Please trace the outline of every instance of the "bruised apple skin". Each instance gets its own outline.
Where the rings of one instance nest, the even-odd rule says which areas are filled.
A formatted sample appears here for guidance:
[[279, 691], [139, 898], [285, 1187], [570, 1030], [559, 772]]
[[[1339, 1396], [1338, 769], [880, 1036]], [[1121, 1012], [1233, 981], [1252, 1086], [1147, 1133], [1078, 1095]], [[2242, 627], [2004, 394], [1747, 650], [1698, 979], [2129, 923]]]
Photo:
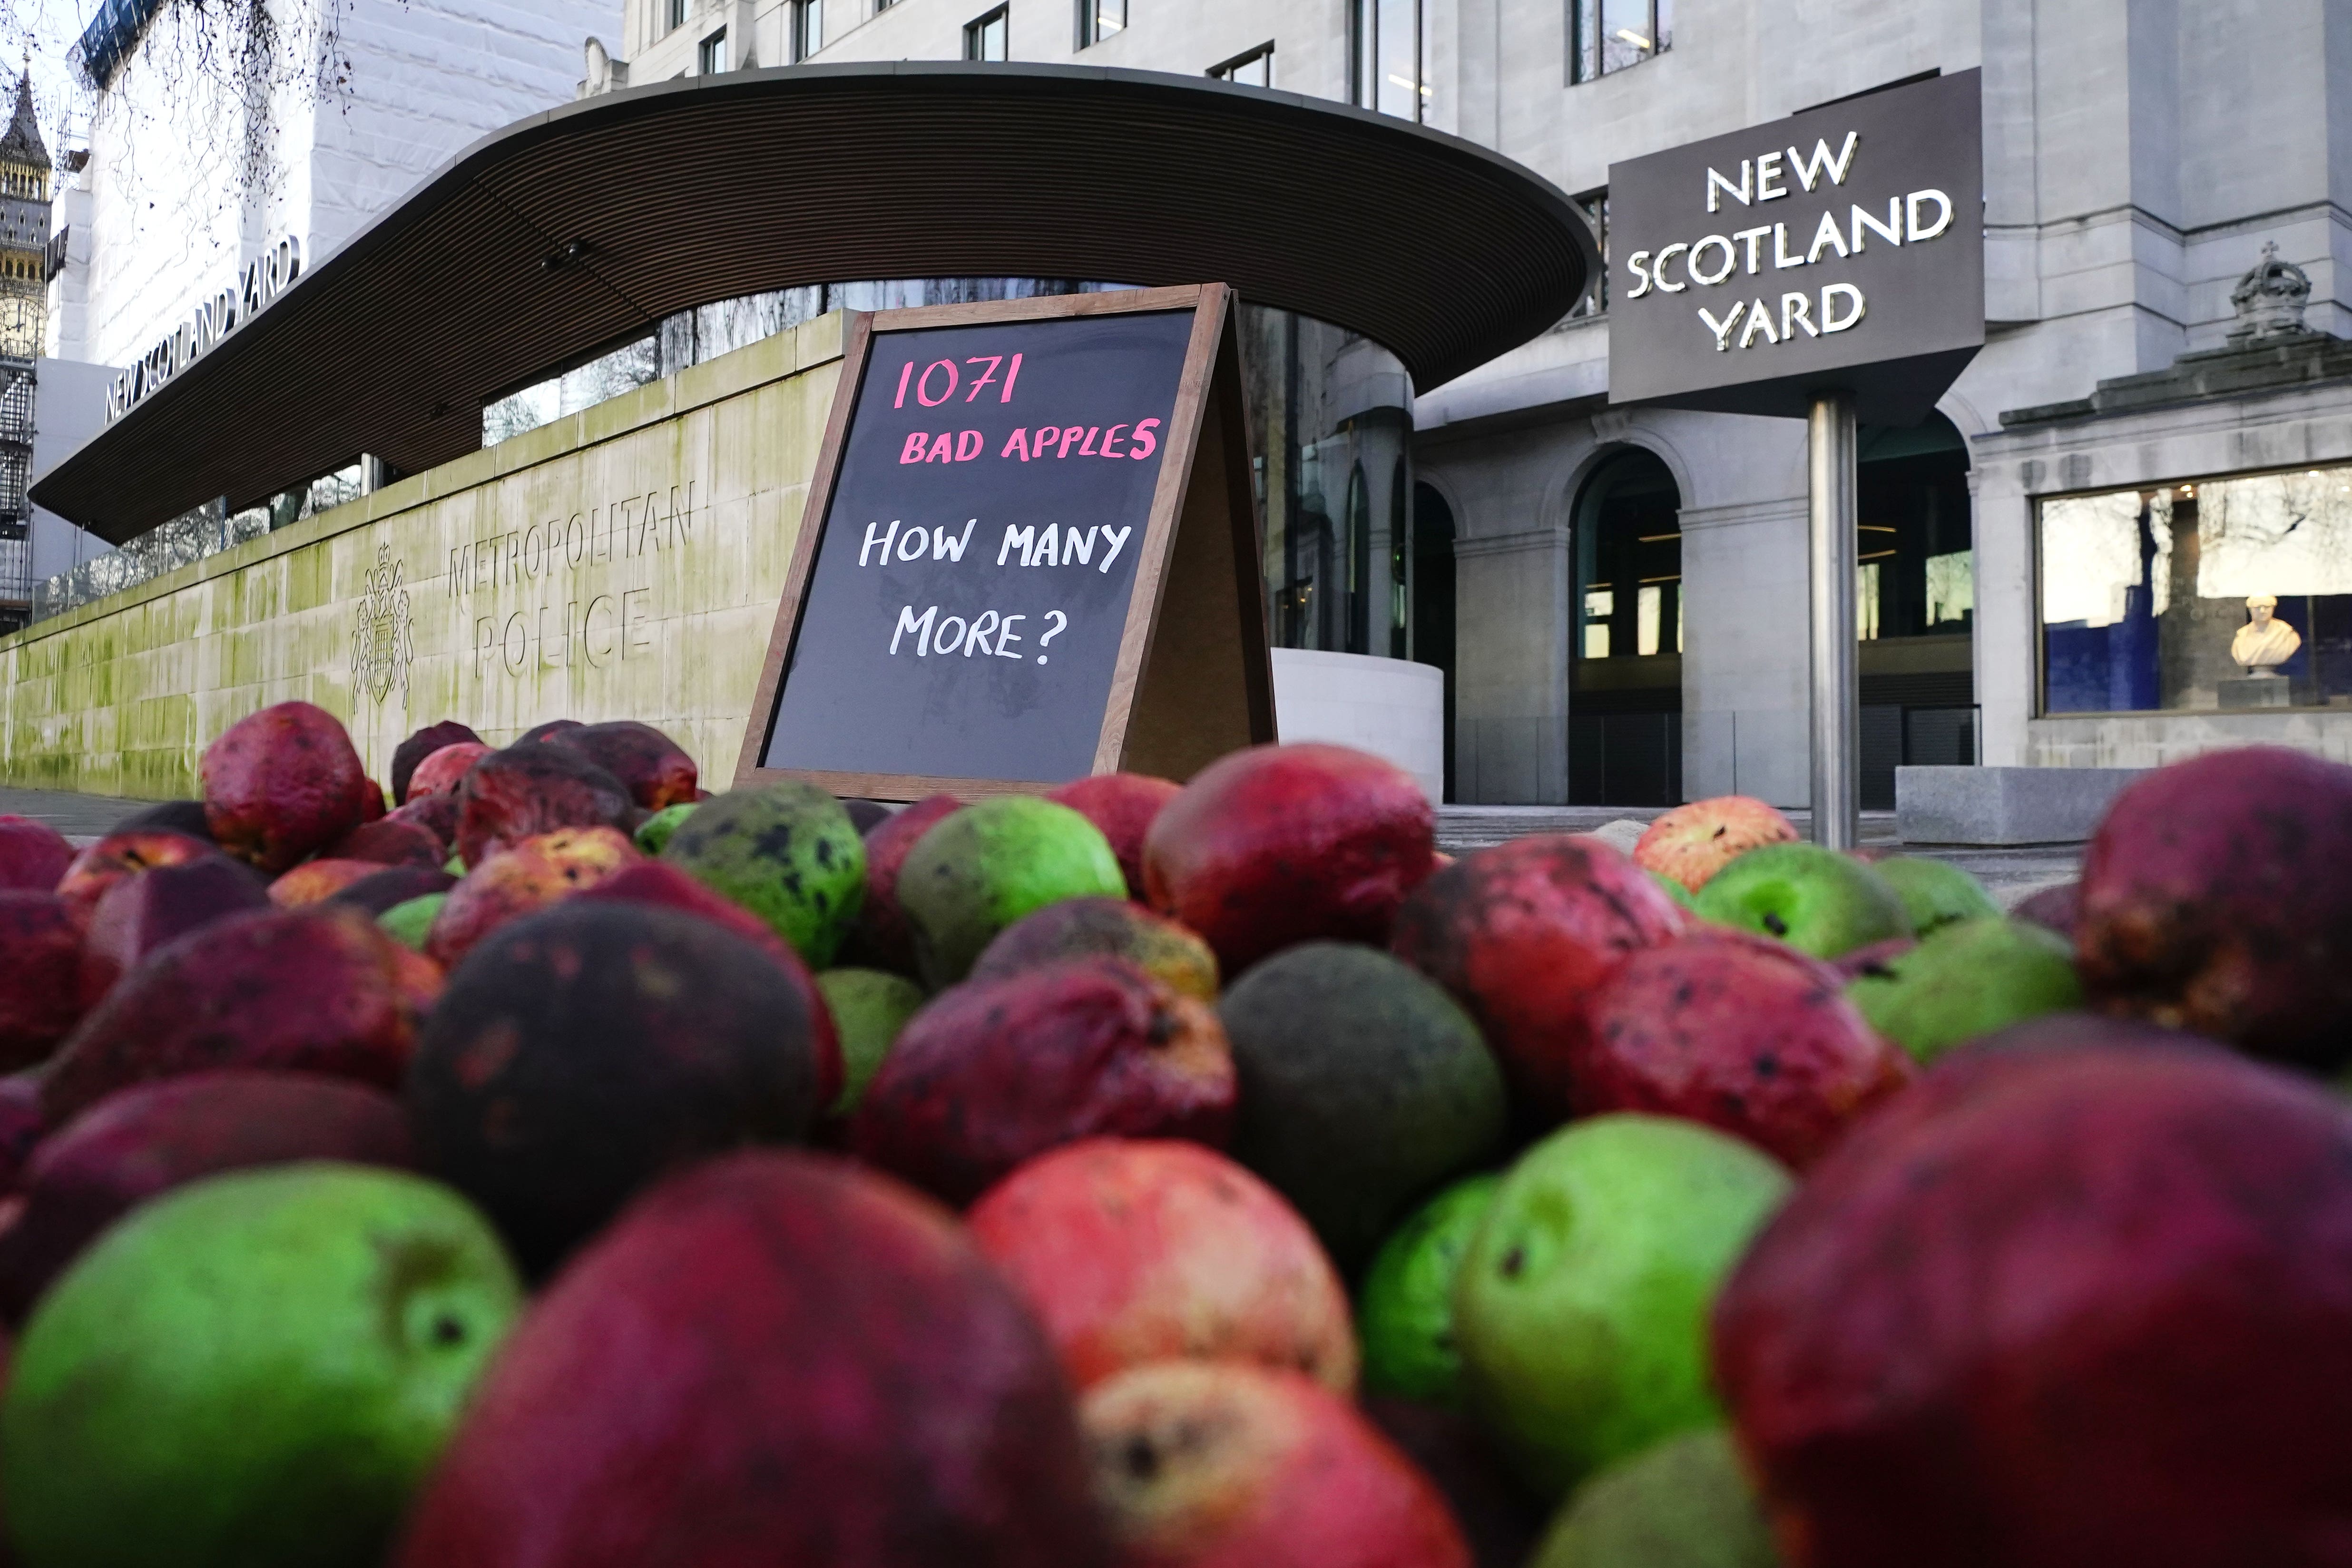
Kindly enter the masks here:
[[298, 907], [324, 900], [384, 868], [379, 862], [357, 859], [320, 858], [306, 861], [275, 879], [268, 887], [268, 901], [282, 907]]
[[1136, 1367], [1091, 1389], [1080, 1408], [1097, 1491], [1125, 1564], [1137, 1568], [1473, 1568], [1470, 1549], [1437, 1488], [1350, 1404], [1298, 1373], [1235, 1363], [1171, 1361]]
[[617, 721], [572, 727], [548, 737], [550, 743], [572, 749], [611, 773], [627, 788], [638, 807], [651, 812], [699, 799], [698, 769], [692, 757], [661, 731], [635, 721]]
[[1585, 836], [1536, 835], [1475, 852], [1429, 879], [1398, 913], [1391, 948], [1396, 954], [1452, 993], [1478, 1022], [1518, 1100], [1521, 1118], [1547, 1125], [1563, 1119], [1572, 1109], [1571, 1063], [1590, 1044], [1591, 1002], [1602, 985], [1632, 953], [1681, 935], [1686, 917], [1646, 873], [1604, 842]]
[[1118, 957], [1136, 964], [1180, 993], [1213, 1005], [1219, 989], [1216, 958], [1201, 939], [1179, 924], [1127, 900], [1092, 897], [1062, 900], [1024, 917], [994, 937], [974, 963], [968, 978], [995, 979], [1056, 960], [1085, 956]]
[[216, 853], [121, 878], [110, 885], [89, 916], [84, 934], [82, 963], [84, 998], [93, 1005], [122, 973], [156, 949], [200, 927], [232, 915], [270, 906], [263, 881], [248, 866]]
[[1160, 811], [1181, 792], [1181, 786], [1171, 780], [1146, 774], [1118, 773], [1084, 777], [1048, 792], [1045, 798], [1077, 810], [1101, 831], [1118, 860], [1131, 899], [1144, 901], [1143, 848], [1148, 831]]
[[810, 1013], [818, 1068], [820, 1103], [830, 1106], [842, 1089], [846, 1072], [836, 1025], [813, 974], [796, 951], [762, 920], [670, 863], [647, 858], [626, 864], [574, 896], [589, 902], [614, 901], [665, 908], [709, 921], [768, 952], [784, 970], [803, 994]]
[[2352, 1058], [2352, 767], [2281, 747], [2251, 747], [2205, 754], [2154, 771], [2120, 792], [2084, 851], [2075, 931], [2078, 970], [2094, 1009], [2226, 1039], [2250, 1054], [2334, 1072]]
[[198, 769], [208, 824], [218, 847], [274, 876], [337, 840], [365, 819], [372, 784], [342, 724], [324, 710], [299, 700], [268, 707], [234, 723], [204, 751]]
[[0, 889], [0, 1073], [41, 1062], [59, 1045], [79, 1020], [84, 1007], [82, 927], [64, 901], [52, 892], [26, 889]]
[[452, 745], [468, 742], [480, 744], [480, 736], [469, 727], [457, 721], [444, 721], [415, 731], [395, 748], [388, 774], [393, 805], [396, 808], [411, 798], [413, 777], [419, 766], [429, 757]]
[[635, 809], [625, 786], [604, 770], [564, 747], [526, 742], [478, 759], [466, 773], [457, 791], [460, 806], [453, 846], [467, 868], [478, 867], [491, 854], [560, 827], [604, 826], [628, 834]]
[[501, 1349], [415, 1506], [395, 1568], [646, 1568], [646, 1564], [823, 1564], [832, 1568], [1110, 1568], [1071, 1397], [1034, 1323], [946, 1213], [888, 1180], [824, 1156], [761, 1151], [721, 1156], [651, 1190], [571, 1262]]
[[542, 1269], [607, 1220], [635, 1192], [682, 1164], [748, 1143], [800, 1141], [823, 1108], [812, 999], [767, 952], [698, 917], [645, 905], [572, 900], [501, 928], [454, 968], [443, 998], [424, 1030], [405, 1090], [425, 1168], [482, 1205], [530, 1269]]
[[1734, 858], [1767, 844], [1797, 841], [1801, 836], [1783, 814], [1761, 800], [1735, 795], [1692, 802], [1665, 812], [1652, 822], [1633, 848], [1632, 857], [1635, 865], [1668, 878], [1694, 893]]
[[562, 828], [527, 838], [479, 863], [450, 890], [431, 927], [425, 952], [445, 968], [455, 966], [477, 942], [509, 921], [547, 907], [594, 885], [641, 858], [627, 837], [607, 826]]
[[1305, 1220], [1265, 1184], [1227, 1157], [1194, 1143], [1176, 1140], [1095, 1138], [1054, 1151], [1023, 1165], [988, 1192], [966, 1215], [971, 1237], [1036, 1312], [1075, 1386], [1084, 1389], [1128, 1367], [1173, 1357], [1244, 1361], [1300, 1371], [1339, 1394], [1353, 1393], [1359, 1363], [1346, 1290]]
[[1801, 1171], [1814, 1163], [1859, 1115], [1902, 1089], [1913, 1078], [1908, 1057], [1877, 1035], [1848, 999], [1838, 970], [1780, 943], [1736, 931], [1705, 931], [1631, 954], [1604, 985], [1591, 1005], [1591, 1027], [1570, 1059], [1574, 1101], [1580, 1115], [1622, 1110], [1685, 1117], [1744, 1138]]
[[919, 973], [911, 929], [897, 894], [898, 876], [919, 839], [941, 818], [962, 808], [962, 801], [942, 792], [916, 802], [862, 832], [866, 859], [866, 892], [841, 955], [842, 963], [916, 977]]
[[45, 892], [53, 891], [74, 858], [74, 850], [67, 839], [49, 825], [17, 816], [0, 816], [0, 889], [26, 889]]
[[434, 795], [456, 794], [464, 778], [477, 762], [494, 752], [492, 747], [478, 742], [461, 742], [444, 747], [421, 762], [408, 783], [403, 805], [411, 805]]
[[400, 904], [451, 889], [459, 879], [436, 867], [403, 866], [378, 867], [373, 873], [350, 883], [331, 896], [327, 901], [352, 905], [377, 917]]
[[462, 803], [455, 793], [413, 796], [409, 802], [387, 814], [384, 822], [412, 825], [434, 836], [441, 849], [441, 859], [436, 864], [446, 863], [453, 848]]
[[1432, 873], [1434, 811], [1412, 775], [1370, 753], [1325, 743], [1256, 746], [1229, 754], [1202, 771], [1155, 818], [1144, 842], [1147, 901], [1198, 933], [1212, 946], [1229, 979], [1283, 946], [1317, 939], [1385, 943], [1399, 905]]
[[362, 825], [328, 847], [320, 858], [370, 861], [383, 866], [416, 865], [438, 868], [446, 860], [446, 850], [434, 828], [412, 820], [393, 820], [387, 817]]
[[110, 833], [80, 850], [57, 885], [56, 891], [85, 922], [105, 893], [118, 881], [152, 868], [183, 864], [221, 853], [210, 841], [166, 829], [138, 829]]
[[965, 1204], [1023, 1161], [1055, 1146], [1098, 1134], [1184, 1138], [1222, 1145], [1230, 1136], [1235, 1104], [1235, 1074], [1229, 1044], [1213, 1011], [1120, 960], [1078, 958], [951, 988], [908, 1021], [872, 1080], [849, 1127], [850, 1146], [860, 1157], [952, 1204]]
[[320, 1072], [389, 1088], [399, 1085], [413, 1050], [418, 1025], [439, 991], [439, 969], [385, 934], [360, 910], [329, 904], [294, 910], [267, 909], [218, 920], [160, 949], [123, 977], [67, 1039], [43, 1079], [44, 1118], [56, 1126], [109, 1093], [139, 1082], [217, 1068], [242, 1067]]
[[142, 1084], [104, 1099], [41, 1142], [27, 1163], [20, 1185], [22, 1205], [13, 1223], [0, 1229], [0, 1321], [15, 1330], [46, 1286], [104, 1228], [132, 1207], [167, 1190], [222, 1171], [300, 1160], [331, 1160], [409, 1169], [415, 1163], [405, 1119], [397, 1101], [376, 1089], [310, 1074], [231, 1069]]
[[2039, 1019], [1948, 1057], [1824, 1159], [1753, 1244], [1717, 1300], [1713, 1330], [1717, 1378], [1788, 1560], [1815, 1568], [2068, 1568], [2107, 1563], [2149, 1568], [2340, 1566], [2352, 1539], [2352, 1115], [2322, 1086], [2142, 1023], [2074, 1015]]

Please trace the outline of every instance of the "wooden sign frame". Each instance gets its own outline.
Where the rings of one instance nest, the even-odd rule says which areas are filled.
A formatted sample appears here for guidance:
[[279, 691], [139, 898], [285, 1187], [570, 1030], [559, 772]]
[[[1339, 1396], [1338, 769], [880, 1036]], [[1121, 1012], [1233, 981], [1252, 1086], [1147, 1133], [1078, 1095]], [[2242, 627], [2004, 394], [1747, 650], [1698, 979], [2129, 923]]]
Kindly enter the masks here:
[[940, 791], [960, 796], [1044, 793], [1064, 783], [771, 768], [762, 765], [837, 481], [850, 425], [877, 342], [892, 333], [944, 327], [1191, 309], [1194, 317], [1093, 760], [1092, 773], [1133, 770], [1182, 780], [1224, 752], [1276, 737], [1260, 545], [1231, 289], [1213, 284], [850, 313], [842, 374], [803, 511], [735, 774], [736, 786], [787, 779], [806, 780], [837, 795], [908, 802]]

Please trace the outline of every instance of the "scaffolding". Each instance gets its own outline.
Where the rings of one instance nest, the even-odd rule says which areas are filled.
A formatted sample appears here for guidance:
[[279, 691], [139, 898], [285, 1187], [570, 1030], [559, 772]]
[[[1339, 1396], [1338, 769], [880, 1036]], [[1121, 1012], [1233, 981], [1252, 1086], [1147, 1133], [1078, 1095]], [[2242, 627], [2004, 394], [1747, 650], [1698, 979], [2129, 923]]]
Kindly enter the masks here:
[[0, 353], [0, 633], [19, 629], [29, 621], [32, 590], [31, 513], [26, 493], [31, 468], [37, 373], [33, 358]]

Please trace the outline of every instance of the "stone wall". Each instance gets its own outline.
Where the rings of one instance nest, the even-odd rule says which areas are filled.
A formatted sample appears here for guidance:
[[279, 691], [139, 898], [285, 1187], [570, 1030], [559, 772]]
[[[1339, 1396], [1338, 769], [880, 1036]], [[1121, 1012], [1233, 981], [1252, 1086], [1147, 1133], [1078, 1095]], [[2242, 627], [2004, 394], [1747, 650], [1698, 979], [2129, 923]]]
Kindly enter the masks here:
[[156, 799], [192, 795], [202, 748], [236, 719], [278, 700], [309, 700], [345, 720], [373, 774], [383, 778], [398, 741], [425, 723], [457, 717], [497, 744], [549, 718], [643, 719], [676, 737], [719, 788], [730, 780], [839, 372], [843, 316], [824, 317], [0, 641], [0, 782]]
[[2231, 712], [2175, 712], [2037, 719], [2027, 722], [2022, 761], [2028, 766], [2083, 768], [2147, 768], [2160, 766], [2209, 752], [2253, 745], [2285, 746], [2340, 762], [2352, 763], [2352, 713], [2308, 710], [2276, 713]]

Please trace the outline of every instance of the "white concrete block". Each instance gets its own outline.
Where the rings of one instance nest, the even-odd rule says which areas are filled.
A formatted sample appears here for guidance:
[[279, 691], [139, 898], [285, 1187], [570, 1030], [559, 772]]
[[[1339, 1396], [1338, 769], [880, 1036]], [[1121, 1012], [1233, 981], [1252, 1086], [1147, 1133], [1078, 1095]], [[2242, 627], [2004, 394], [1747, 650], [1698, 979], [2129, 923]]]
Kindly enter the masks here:
[[1318, 651], [1276, 648], [1271, 651], [1278, 735], [1284, 742], [1316, 741], [1349, 746], [1381, 756], [1412, 774], [1433, 804], [1444, 801], [1444, 674], [1436, 668], [1399, 659]]

